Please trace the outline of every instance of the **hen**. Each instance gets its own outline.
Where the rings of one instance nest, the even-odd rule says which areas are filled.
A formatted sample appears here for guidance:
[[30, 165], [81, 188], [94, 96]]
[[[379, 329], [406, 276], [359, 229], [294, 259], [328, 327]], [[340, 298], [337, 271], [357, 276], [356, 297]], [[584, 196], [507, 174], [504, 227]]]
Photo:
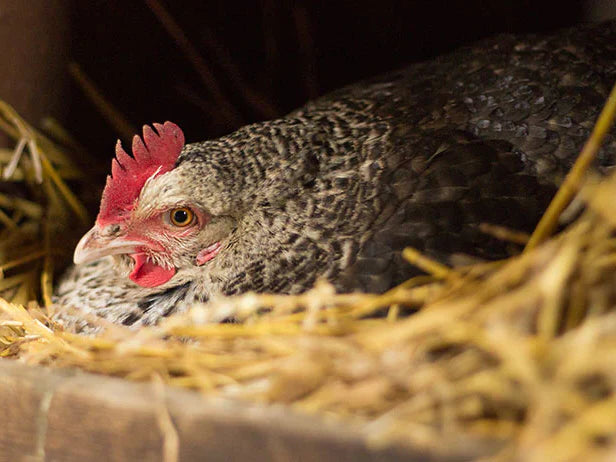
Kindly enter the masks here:
[[[131, 157], [118, 145], [95, 226], [82, 238], [75, 252], [75, 263], [57, 289], [56, 301], [122, 324], [136, 326], [151, 324], [171, 313], [216, 296], [247, 291], [297, 293], [310, 287], [319, 277], [329, 280], [340, 290], [382, 291], [412, 275], [414, 269], [402, 261], [400, 249], [411, 245], [441, 260], [463, 254], [483, 258], [503, 257], [510, 249], [479, 231], [478, 224], [485, 222], [529, 230], [535, 223], [584, 142], [616, 77], [616, 23], [571, 28], [551, 36], [499, 36], [439, 58], [333, 92], [278, 120], [250, 125], [220, 139], [185, 145], [182, 131], [171, 122], [144, 128], [143, 139], [134, 137]], [[611, 137], [600, 155], [600, 166], [613, 165], [616, 145]]]

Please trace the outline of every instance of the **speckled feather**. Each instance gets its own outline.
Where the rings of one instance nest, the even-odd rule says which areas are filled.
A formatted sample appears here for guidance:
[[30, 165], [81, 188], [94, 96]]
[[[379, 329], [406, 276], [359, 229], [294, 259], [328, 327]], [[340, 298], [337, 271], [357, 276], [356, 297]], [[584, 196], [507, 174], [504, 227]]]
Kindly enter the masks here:
[[[340, 290], [382, 291], [412, 275], [415, 270], [401, 260], [400, 250], [409, 245], [445, 261], [453, 255], [464, 254], [482, 258], [499, 258], [509, 253], [506, 245], [478, 231], [478, 224], [486, 222], [527, 230], [533, 227], [588, 136], [612, 84], [616, 81], [616, 23], [571, 28], [548, 37], [500, 35], [442, 57], [339, 90], [312, 102], [281, 119], [246, 126], [220, 139], [186, 145], [171, 175], [169, 189], [182, 188], [212, 216], [228, 224], [221, 252], [204, 266], [187, 265], [161, 288], [143, 289], [130, 282], [113, 257], [70, 270], [57, 289], [57, 301], [129, 326], [150, 324], [197, 301], [248, 291], [297, 293], [310, 287], [319, 278], [327, 278]], [[600, 153], [600, 169], [614, 165], [616, 142], [611, 136]], [[77, 316], [64, 314], [58, 318], [79, 330], [86, 323]]]

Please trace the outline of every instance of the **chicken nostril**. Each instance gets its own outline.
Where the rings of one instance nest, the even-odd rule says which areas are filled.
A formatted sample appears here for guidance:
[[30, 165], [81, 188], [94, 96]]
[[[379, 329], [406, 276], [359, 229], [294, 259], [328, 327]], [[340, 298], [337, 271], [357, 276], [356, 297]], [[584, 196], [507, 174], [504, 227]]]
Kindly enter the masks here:
[[113, 224], [108, 226], [104, 228], [103, 235], [112, 237], [120, 233], [121, 228], [119, 224]]

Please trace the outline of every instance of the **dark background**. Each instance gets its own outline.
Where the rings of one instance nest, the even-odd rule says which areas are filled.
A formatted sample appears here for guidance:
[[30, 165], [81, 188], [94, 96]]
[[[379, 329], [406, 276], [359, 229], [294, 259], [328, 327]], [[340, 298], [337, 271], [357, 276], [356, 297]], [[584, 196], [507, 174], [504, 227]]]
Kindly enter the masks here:
[[[219, 0], [201, 1], [153, 1], [99, 0], [86, 2], [75, 1], [71, 9], [72, 38], [70, 56], [96, 84], [103, 95], [110, 100], [136, 129], [146, 123], [169, 120], [176, 122], [184, 129], [188, 141], [198, 141], [224, 134], [243, 124], [282, 115], [310, 99], [333, 89], [366, 77], [434, 56], [489, 35], [502, 32], [545, 31], [581, 22], [589, 17], [583, 1], [522, 0], [500, 1], [473, 0], [459, 1], [315, 1], [293, 2], [274, 0], [236, 2]], [[73, 80], [69, 89], [69, 110], [66, 125], [85, 147], [108, 165], [118, 133], [100, 114]], [[161, 4], [181, 28], [182, 32], [198, 53], [220, 89], [218, 100], [212, 96], [211, 84], [206, 84], [153, 12]], [[231, 117], [220, 103], [220, 97], [232, 108]]]

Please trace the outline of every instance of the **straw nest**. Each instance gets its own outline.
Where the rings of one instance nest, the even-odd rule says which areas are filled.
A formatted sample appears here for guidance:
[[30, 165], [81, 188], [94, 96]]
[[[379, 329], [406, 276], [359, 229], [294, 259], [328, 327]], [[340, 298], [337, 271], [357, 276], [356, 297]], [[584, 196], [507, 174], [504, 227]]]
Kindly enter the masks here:
[[[64, 147], [37, 132], [4, 103], [0, 103], [0, 128], [15, 139], [15, 150], [0, 150], [0, 160], [7, 178], [0, 194], [0, 293], [0, 355], [32, 364], [73, 368], [135, 380], [162, 379], [170, 385], [198, 390], [202, 393], [268, 404], [281, 403], [296, 411], [341, 420], [360, 429], [372, 444], [402, 443], [447, 452], [465, 451], [490, 460], [556, 461], [601, 458], [616, 448], [616, 302], [615, 175], [600, 181], [585, 172], [612, 118], [615, 104], [612, 97], [580, 159], [522, 255], [504, 261], [450, 269], [407, 249], [405, 257], [428, 272], [384, 294], [336, 294], [328, 283], [319, 283], [310, 292], [297, 296], [247, 294], [218, 301], [169, 318], [157, 326], [136, 331], [113, 325], [94, 337], [75, 335], [50, 322], [53, 263], [72, 250], [57, 245], [78, 220], [88, 221], [83, 207], [65, 183], [79, 185], [80, 173], [70, 161], [70, 139], [56, 127], [54, 135]], [[577, 191], [575, 203], [586, 205], [576, 220], [558, 235], [546, 240], [561, 213]], [[243, 321], [234, 325], [217, 323], [231, 315]], [[399, 315], [408, 307], [419, 310], [412, 316]], [[519, 240], [521, 236], [501, 230], [504, 237]]]

